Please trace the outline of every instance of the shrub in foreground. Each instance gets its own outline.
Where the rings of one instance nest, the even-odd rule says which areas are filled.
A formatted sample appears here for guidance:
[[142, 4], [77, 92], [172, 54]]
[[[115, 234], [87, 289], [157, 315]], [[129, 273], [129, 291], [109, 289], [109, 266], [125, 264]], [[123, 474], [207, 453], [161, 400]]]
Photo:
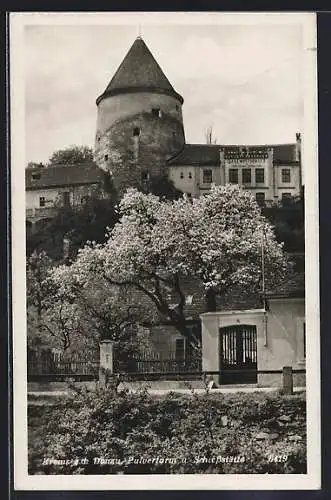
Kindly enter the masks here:
[[199, 396], [193, 392], [185, 396], [172, 393], [161, 399], [155, 398], [145, 390], [132, 394], [124, 390], [119, 392], [99, 388], [95, 391], [88, 391], [83, 388], [64, 400], [50, 405], [30, 405], [28, 418], [29, 430], [29, 474], [75, 474], [214, 473], [281, 473], [306, 473], [306, 412], [305, 395], [285, 396], [259, 393], [226, 395], [208, 393]]

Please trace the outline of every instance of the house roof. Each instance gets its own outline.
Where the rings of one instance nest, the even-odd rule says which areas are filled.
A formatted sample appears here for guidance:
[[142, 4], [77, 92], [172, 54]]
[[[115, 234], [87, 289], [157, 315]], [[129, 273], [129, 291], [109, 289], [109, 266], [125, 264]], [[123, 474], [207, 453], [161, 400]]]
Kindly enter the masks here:
[[273, 148], [273, 161], [280, 164], [293, 163], [295, 159], [295, 144], [267, 145], [218, 145], [196, 144], [186, 144], [179, 154], [177, 155], [168, 162], [169, 165], [178, 166], [192, 165], [211, 166], [220, 165], [220, 149], [224, 151], [225, 157], [231, 157], [244, 154], [247, 158], [254, 157], [267, 157], [268, 149]]
[[268, 149], [273, 149], [273, 161], [282, 163], [283, 162], [291, 162], [295, 161], [295, 154], [296, 146], [295, 142], [290, 144], [276, 144], [254, 145], [220, 145], [219, 147], [223, 149], [226, 154], [241, 154], [243, 150], [247, 149], [247, 153], [253, 155], [262, 155], [262, 156], [267, 154]]
[[198, 144], [185, 144], [185, 145], [181, 152], [169, 161], [169, 165], [179, 165], [177, 166], [186, 165], [195, 165], [216, 166], [220, 165], [220, 146], [216, 145]]
[[97, 98], [97, 105], [104, 98], [110, 96], [123, 93], [149, 91], [169, 94], [174, 96], [182, 103], [183, 99], [174, 89], [145, 43], [140, 36], [134, 42], [102, 95]]
[[275, 162], [282, 162], [291, 161], [295, 160], [295, 154], [296, 144], [283, 144], [281, 145], [273, 145], [273, 158]]
[[26, 189], [30, 190], [63, 186], [78, 185], [101, 183], [104, 178], [105, 173], [95, 164], [83, 163], [85, 164], [61, 165], [56, 165], [45, 167], [26, 168], [25, 175]]

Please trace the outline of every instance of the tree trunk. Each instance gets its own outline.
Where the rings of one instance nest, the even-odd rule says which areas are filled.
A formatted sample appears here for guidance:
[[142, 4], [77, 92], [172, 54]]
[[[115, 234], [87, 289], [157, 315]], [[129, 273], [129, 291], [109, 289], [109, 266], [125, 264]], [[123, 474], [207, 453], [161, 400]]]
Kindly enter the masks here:
[[216, 310], [216, 295], [214, 291], [215, 290], [210, 289], [208, 290], [207, 291], [205, 296], [206, 306], [207, 312], [215, 312]]

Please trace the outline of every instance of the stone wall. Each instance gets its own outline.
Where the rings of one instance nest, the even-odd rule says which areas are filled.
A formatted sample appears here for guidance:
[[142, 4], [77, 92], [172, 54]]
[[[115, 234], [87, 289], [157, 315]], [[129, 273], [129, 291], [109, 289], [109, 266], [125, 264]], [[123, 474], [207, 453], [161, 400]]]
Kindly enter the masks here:
[[98, 105], [98, 110], [96, 140], [108, 130], [114, 123], [142, 113], [151, 113], [153, 108], [159, 108], [162, 114], [170, 116], [183, 124], [181, 104], [179, 100], [174, 97], [165, 94], [149, 92], [143, 92], [135, 93], [133, 92], [109, 97], [102, 99]]
[[[149, 178], [166, 173], [166, 160], [179, 153], [185, 142], [180, 102], [173, 97], [160, 94], [146, 93], [138, 94], [128, 94], [106, 98], [99, 103], [97, 129], [95, 147], [95, 159], [99, 167], [106, 171], [111, 172], [115, 188], [121, 191], [130, 186], [141, 187], [144, 176]], [[155, 114], [154, 110], [159, 110], [160, 114]]]

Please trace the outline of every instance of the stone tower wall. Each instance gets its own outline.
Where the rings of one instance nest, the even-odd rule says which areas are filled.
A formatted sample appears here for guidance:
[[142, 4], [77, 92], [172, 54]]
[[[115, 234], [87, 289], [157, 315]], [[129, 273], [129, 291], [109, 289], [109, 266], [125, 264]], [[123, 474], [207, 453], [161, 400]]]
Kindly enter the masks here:
[[[165, 170], [166, 160], [179, 152], [185, 143], [181, 104], [174, 96], [149, 92], [137, 92], [118, 95], [105, 98], [99, 102], [98, 109], [97, 129], [95, 141], [95, 159], [100, 168], [111, 173], [115, 187], [120, 191], [129, 186], [141, 187], [143, 177], [147, 175], [151, 177], [161, 175]], [[159, 116], [153, 113], [153, 109], [161, 111]], [[135, 135], [138, 128], [140, 135]]]

